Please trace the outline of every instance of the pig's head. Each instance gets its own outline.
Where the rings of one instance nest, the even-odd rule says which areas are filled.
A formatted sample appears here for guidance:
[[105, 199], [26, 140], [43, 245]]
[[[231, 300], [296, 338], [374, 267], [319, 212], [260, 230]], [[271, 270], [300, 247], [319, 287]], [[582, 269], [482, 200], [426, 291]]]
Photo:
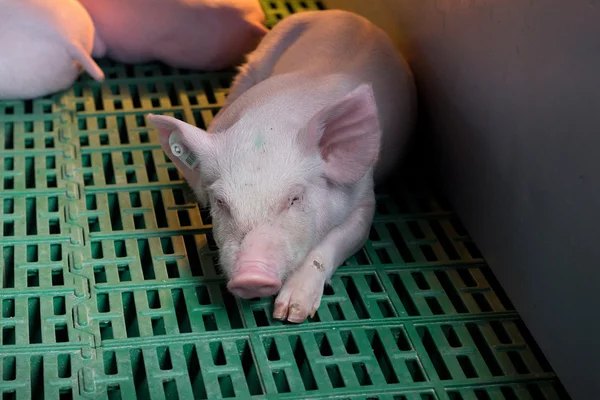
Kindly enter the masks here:
[[380, 132], [375, 102], [371, 86], [364, 84], [333, 103], [325, 106], [303, 125], [274, 122], [272, 110], [253, 109], [246, 112], [234, 125], [223, 131], [210, 133], [171, 117], [149, 114], [148, 119], [158, 130], [164, 150], [182, 172], [202, 203], [210, 203], [215, 240], [219, 248], [220, 262], [229, 279], [228, 288], [235, 295], [245, 298], [262, 297], [276, 294], [288, 275], [304, 261], [310, 251], [337, 225], [342, 222], [354, 206], [353, 189], [362, 179], [369, 179], [379, 152]]

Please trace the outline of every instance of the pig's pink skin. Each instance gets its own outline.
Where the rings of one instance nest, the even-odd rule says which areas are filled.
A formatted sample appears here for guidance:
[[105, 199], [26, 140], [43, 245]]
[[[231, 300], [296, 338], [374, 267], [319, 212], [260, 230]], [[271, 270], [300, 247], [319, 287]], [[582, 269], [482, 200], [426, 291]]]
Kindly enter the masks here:
[[0, 25], [0, 93], [0, 99], [25, 99], [43, 96], [66, 89], [73, 84], [80, 74], [82, 66], [96, 81], [101, 81], [105, 78], [102, 71], [90, 56], [94, 39], [94, 26], [88, 12], [75, 0], [0, 0], [0, 11], [2, 18]]
[[262, 24], [266, 18], [258, 0], [78, 0], [86, 7], [95, 23], [99, 38], [93, 52], [94, 57], [105, 56], [124, 63], [139, 63], [153, 61], [161, 61], [174, 67], [207, 70], [216, 70], [230, 67], [243, 61], [244, 55], [255, 49], [261, 38], [266, 34], [267, 30]]
[[[295, 14], [281, 21], [251, 54], [235, 80], [225, 106], [205, 131], [171, 117], [150, 115], [148, 120], [158, 129], [166, 152], [182, 171], [201, 201], [211, 205], [215, 238], [220, 248], [220, 260], [233, 285], [232, 291], [243, 297], [274, 295], [278, 285], [273, 275], [283, 283], [275, 302], [273, 317], [301, 323], [319, 307], [323, 289], [339, 265], [363, 246], [368, 236], [375, 207], [374, 170], [378, 179], [386, 178], [403, 155], [405, 145], [414, 127], [416, 108], [416, 96], [412, 73], [385, 33], [362, 17], [343, 11], [331, 10]], [[169, 135], [176, 130], [181, 132], [184, 144], [200, 157], [200, 165], [193, 170], [186, 167], [173, 155], [167, 145]], [[250, 270], [251, 277], [235, 281]]]

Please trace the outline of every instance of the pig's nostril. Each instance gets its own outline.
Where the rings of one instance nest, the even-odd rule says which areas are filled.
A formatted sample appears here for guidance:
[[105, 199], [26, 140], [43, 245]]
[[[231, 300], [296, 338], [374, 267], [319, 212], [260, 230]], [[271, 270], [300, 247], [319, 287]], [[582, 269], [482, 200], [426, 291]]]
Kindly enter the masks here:
[[228, 284], [228, 290], [236, 296], [247, 299], [259, 297], [266, 297], [274, 295], [281, 289], [281, 282], [278, 277], [273, 274], [266, 271], [262, 268], [257, 266], [247, 266], [232, 278]]

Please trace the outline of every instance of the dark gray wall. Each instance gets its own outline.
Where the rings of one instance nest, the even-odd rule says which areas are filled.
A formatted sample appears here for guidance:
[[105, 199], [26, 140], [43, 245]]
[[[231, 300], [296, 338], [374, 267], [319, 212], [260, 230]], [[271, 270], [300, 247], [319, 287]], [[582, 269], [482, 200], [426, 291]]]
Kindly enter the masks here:
[[471, 234], [572, 397], [576, 399], [600, 399], [600, 0], [328, 0], [326, 6], [347, 9], [361, 13], [386, 29], [408, 56], [417, 76], [420, 91], [429, 113], [444, 182], [450, 199]]

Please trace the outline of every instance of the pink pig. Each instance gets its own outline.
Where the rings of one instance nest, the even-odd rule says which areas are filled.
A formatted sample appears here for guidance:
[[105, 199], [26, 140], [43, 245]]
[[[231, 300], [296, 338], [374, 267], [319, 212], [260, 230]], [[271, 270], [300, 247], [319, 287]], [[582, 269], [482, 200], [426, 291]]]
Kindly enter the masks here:
[[120, 62], [129, 63], [140, 63], [154, 61], [161, 61], [174, 67], [207, 70], [216, 70], [230, 67], [243, 61], [243, 56], [254, 49], [267, 30], [262, 24], [266, 16], [257, 0], [79, 0], [87, 9], [92, 17], [98, 31], [92, 54], [96, 57], [108, 57]]
[[221, 264], [229, 279], [228, 289], [238, 297], [249, 298], [277, 295], [272, 317], [298, 323], [315, 313], [320, 304], [324, 286], [338, 267], [363, 246], [368, 236], [375, 208], [374, 181], [388, 177], [403, 155], [406, 143], [414, 128], [416, 109], [416, 91], [411, 71], [386, 34], [363, 17], [345, 11], [329, 10], [295, 14], [278, 23], [250, 56], [233, 83], [226, 105], [205, 131], [169, 116], [148, 115], [149, 122], [157, 128], [165, 151], [183, 173], [202, 203], [208, 202], [212, 208], [215, 239], [219, 247]]
[[0, 99], [25, 99], [43, 96], [66, 89], [74, 83], [81, 73], [81, 66], [97, 81], [105, 80], [103, 72], [90, 56], [92, 50], [95, 30], [89, 13], [75, 0], [5, 0], [0, 0], [1, 19], [0, 26]]

